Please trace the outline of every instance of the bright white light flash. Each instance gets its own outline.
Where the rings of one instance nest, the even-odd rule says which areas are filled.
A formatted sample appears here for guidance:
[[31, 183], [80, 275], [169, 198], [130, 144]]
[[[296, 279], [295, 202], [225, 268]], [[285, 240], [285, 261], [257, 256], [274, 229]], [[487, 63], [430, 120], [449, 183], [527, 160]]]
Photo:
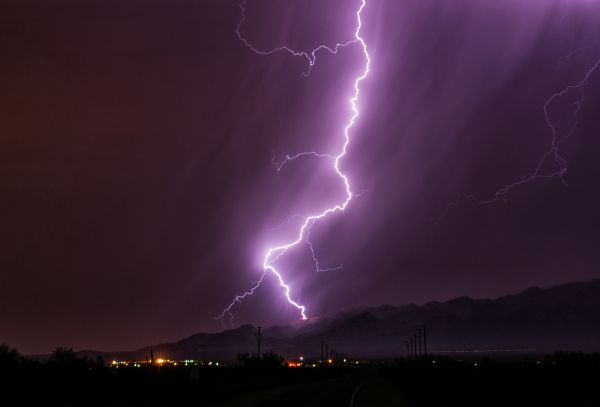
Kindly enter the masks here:
[[263, 266], [263, 273], [260, 279], [252, 288], [241, 295], [236, 296], [217, 318], [222, 321], [226, 314], [232, 317], [231, 309], [246, 297], [253, 294], [260, 285], [267, 273], [273, 274], [277, 279], [289, 304], [298, 309], [302, 319], [307, 320], [306, 307], [292, 298], [290, 286], [284, 280], [282, 275], [275, 266], [276, 262], [290, 249], [305, 241], [309, 246], [318, 271], [333, 270], [339, 269], [341, 265], [331, 269], [320, 269], [312, 245], [308, 239], [311, 229], [316, 222], [335, 212], [345, 210], [355, 195], [352, 192], [349, 178], [340, 170], [340, 162], [346, 154], [350, 141], [350, 131], [359, 117], [358, 102], [360, 94], [360, 84], [369, 75], [371, 60], [366, 44], [361, 34], [362, 23], [361, 14], [366, 5], [366, 0], [361, 0], [361, 4], [356, 12], [356, 26], [353, 39], [343, 43], [338, 43], [332, 48], [325, 45], [321, 45], [309, 52], [295, 50], [287, 46], [278, 47], [267, 51], [259, 50], [252, 43], [242, 36], [240, 29], [246, 18], [245, 12], [246, 0], [240, 3], [242, 17], [236, 29], [237, 36], [246, 46], [258, 55], [269, 55], [277, 52], [284, 51], [296, 56], [304, 57], [308, 63], [308, 70], [302, 74], [308, 77], [320, 51], [326, 51], [335, 54], [342, 48], [352, 44], [357, 44], [361, 47], [365, 61], [364, 69], [354, 82], [354, 92], [349, 101], [352, 113], [351, 117], [343, 129], [344, 142], [340, 151], [335, 155], [321, 154], [314, 152], [303, 152], [292, 156], [286, 155], [285, 160], [277, 165], [273, 159], [278, 171], [288, 162], [306, 156], [316, 156], [331, 159], [333, 163], [332, 167], [344, 185], [345, 197], [343, 201], [336, 203], [319, 213], [301, 217], [303, 222], [299, 229], [295, 240], [277, 245], [268, 249], [264, 257]]

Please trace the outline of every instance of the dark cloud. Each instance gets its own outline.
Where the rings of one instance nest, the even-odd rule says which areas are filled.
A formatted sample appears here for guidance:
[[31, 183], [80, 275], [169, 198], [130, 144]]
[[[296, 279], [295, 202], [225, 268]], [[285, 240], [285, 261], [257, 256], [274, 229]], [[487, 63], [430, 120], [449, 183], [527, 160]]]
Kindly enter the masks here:
[[[236, 2], [222, 1], [35, 1], [6, 1], [0, 8], [0, 85], [0, 223], [2, 227], [0, 272], [0, 337], [27, 352], [41, 352], [62, 344], [78, 348], [121, 349], [174, 339], [196, 331], [221, 329], [212, 317], [259, 276], [265, 246], [294, 229], [270, 230], [292, 215], [319, 208], [342, 193], [322, 159], [298, 160], [277, 174], [270, 162], [273, 150], [277, 157], [311, 148], [328, 153], [339, 148], [353, 80], [362, 67], [360, 50], [352, 46], [337, 55], [322, 54], [310, 78], [303, 78], [304, 60], [284, 54], [257, 57], [236, 39], [235, 28], [240, 16]], [[600, 71], [589, 78], [576, 132], [560, 148], [569, 165], [566, 188], [556, 179], [539, 180], [513, 190], [504, 201], [480, 207], [467, 200], [445, 212], [447, 205], [464, 192], [486, 199], [501, 187], [532, 171], [552, 139], [541, 108], [553, 93], [579, 80], [600, 56], [600, 10], [590, 1], [535, 1], [371, 1], [364, 13], [364, 34], [373, 58], [372, 74], [362, 86], [361, 113], [344, 166], [357, 192], [365, 190], [343, 216], [335, 216], [313, 228], [314, 247], [324, 264], [345, 264], [342, 272], [316, 273], [304, 248], [290, 253], [284, 272], [294, 286], [294, 296], [307, 305], [310, 316], [360, 304], [420, 302], [459, 295], [494, 296], [530, 286], [599, 277], [598, 154]], [[250, 2], [245, 33], [266, 48], [285, 42], [309, 49], [321, 41], [334, 42], [352, 35], [355, 2]], [[236, 321], [268, 324], [294, 321], [298, 315], [285, 302], [275, 282], [268, 278], [255, 297], [236, 309]], [[564, 132], [572, 123], [575, 94], [568, 94], [549, 108], [553, 122]]]

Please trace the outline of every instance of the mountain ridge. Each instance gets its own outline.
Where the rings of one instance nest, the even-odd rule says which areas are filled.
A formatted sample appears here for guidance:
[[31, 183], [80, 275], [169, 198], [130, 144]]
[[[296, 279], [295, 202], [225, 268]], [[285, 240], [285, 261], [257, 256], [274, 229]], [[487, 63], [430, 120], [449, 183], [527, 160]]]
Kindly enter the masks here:
[[[284, 356], [320, 357], [321, 341], [358, 357], [397, 357], [405, 353], [405, 340], [423, 324], [427, 324], [429, 350], [433, 352], [504, 351], [552, 352], [557, 350], [600, 351], [600, 278], [588, 281], [566, 283], [547, 288], [531, 287], [521, 292], [490, 299], [479, 299], [463, 296], [445, 301], [431, 301], [422, 305], [410, 304], [397, 306], [386, 304], [370, 307], [356, 307], [315, 318], [301, 324], [269, 327], [263, 330], [263, 349], [273, 351]], [[93, 357], [144, 360], [152, 348], [154, 353], [171, 359], [232, 360], [240, 353], [254, 353], [256, 346], [255, 327], [248, 324], [216, 333], [197, 333], [175, 342], [154, 345], [127, 352], [110, 352], [82, 351], [78, 354]]]

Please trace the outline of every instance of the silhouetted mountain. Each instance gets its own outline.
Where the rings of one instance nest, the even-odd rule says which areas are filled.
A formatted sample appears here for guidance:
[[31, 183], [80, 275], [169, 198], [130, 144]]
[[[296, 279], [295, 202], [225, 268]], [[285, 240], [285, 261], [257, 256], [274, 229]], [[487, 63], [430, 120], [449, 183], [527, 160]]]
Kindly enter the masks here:
[[[397, 357], [405, 352], [405, 340], [425, 323], [428, 333], [428, 349], [432, 352], [448, 352], [481, 351], [489, 353], [507, 351], [528, 353], [549, 352], [560, 350], [600, 351], [600, 280], [593, 281], [564, 284], [546, 289], [530, 288], [518, 294], [501, 297], [494, 300], [461, 297], [444, 302], [430, 302], [421, 306], [411, 304], [404, 306], [383, 305], [376, 307], [364, 307], [341, 311], [329, 316], [320, 317], [292, 326], [276, 326], [264, 329], [263, 348], [287, 356], [304, 356], [320, 357], [321, 340], [338, 349], [358, 357]], [[254, 353], [256, 348], [255, 328], [249, 324], [214, 334], [199, 333], [177, 342], [152, 346], [154, 353], [173, 359], [234, 359], [238, 353]], [[150, 346], [133, 352], [107, 353], [103, 357], [144, 359], [150, 352]], [[84, 352], [92, 357], [98, 352]]]

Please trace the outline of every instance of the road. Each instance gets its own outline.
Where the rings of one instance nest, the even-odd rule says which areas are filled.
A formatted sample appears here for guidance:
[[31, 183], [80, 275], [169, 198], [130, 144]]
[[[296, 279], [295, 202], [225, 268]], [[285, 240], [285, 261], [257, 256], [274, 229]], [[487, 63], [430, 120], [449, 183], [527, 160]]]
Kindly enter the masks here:
[[384, 407], [389, 406], [410, 407], [390, 384], [378, 377], [375, 369], [364, 371], [357, 375], [317, 382], [294, 385], [253, 392], [239, 397], [220, 401], [211, 406], [218, 407], [316, 407], [322, 406], [333, 407]]

